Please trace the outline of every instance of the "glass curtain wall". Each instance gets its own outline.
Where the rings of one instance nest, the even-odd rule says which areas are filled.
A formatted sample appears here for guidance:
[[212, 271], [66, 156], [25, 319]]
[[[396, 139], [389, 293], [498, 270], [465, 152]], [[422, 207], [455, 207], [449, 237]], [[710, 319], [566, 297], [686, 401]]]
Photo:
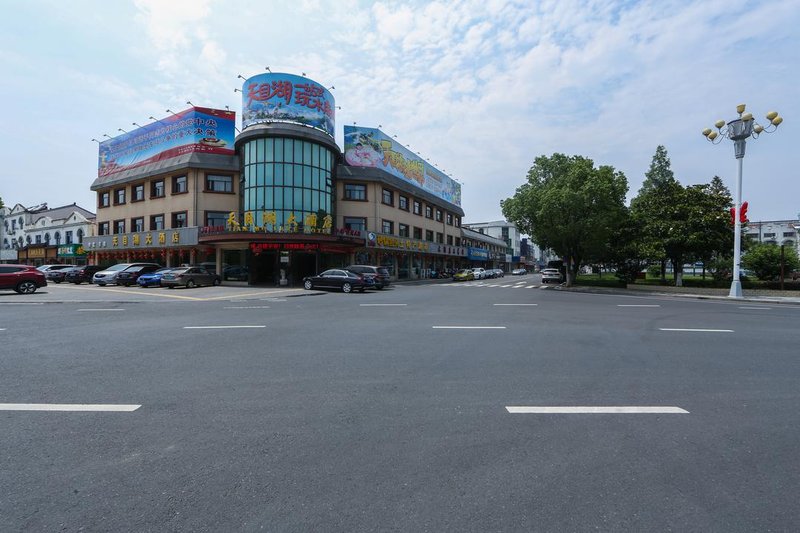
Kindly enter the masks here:
[[[253, 213], [255, 225], [264, 226], [264, 213], [275, 213], [276, 226], [283, 227], [283, 231], [303, 231], [303, 225], [314, 220], [310, 215], [316, 215], [316, 227], [322, 227], [325, 215], [333, 215], [331, 206], [333, 190], [331, 178], [333, 155], [329, 149], [311, 142], [286, 138], [258, 138], [246, 142], [242, 148], [243, 160], [243, 185], [242, 189], [243, 211]], [[298, 226], [290, 230], [291, 216]]]

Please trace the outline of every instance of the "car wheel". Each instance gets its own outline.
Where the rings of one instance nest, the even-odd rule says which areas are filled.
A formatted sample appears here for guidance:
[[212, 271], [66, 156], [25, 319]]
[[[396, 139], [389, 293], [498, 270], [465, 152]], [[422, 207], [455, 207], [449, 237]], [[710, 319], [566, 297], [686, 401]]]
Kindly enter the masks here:
[[172, 285], [167, 285], [167, 289], [173, 289], [174, 286]]
[[382, 284], [380, 285], [376, 285], [376, 287], [378, 290], [382, 290], [383, 289], [383, 285]]
[[311, 281], [310, 280], [306, 280], [304, 283], [304, 288], [307, 290], [311, 290], [313, 287], [313, 285]]
[[215, 278], [213, 282], [214, 287], [215, 286], [219, 286], [221, 283], [220, 279], [216, 278]]
[[61, 282], [62, 281], [53, 280], [56, 284], [60, 284]]
[[186, 282], [186, 287], [188, 288], [192, 288], [196, 287], [196, 284], [193, 279], [191, 279]]
[[80, 285], [81, 283], [80, 281], [79, 281], [72, 282], [76, 285]]
[[29, 281], [23, 281], [16, 286], [15, 291], [20, 294], [30, 294], [34, 293], [37, 289], [36, 283]]
[[352, 287], [350, 283], [345, 282], [342, 286], [342, 292], [346, 293], [350, 293], [352, 291]]

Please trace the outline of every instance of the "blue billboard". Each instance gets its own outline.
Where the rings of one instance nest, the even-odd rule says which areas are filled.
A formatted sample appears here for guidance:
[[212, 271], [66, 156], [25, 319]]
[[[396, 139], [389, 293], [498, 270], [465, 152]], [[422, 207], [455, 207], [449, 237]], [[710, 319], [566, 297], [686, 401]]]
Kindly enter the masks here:
[[328, 89], [305, 77], [282, 73], [266, 73], [247, 78], [242, 87], [242, 130], [253, 124], [273, 122], [287, 122], [300, 124], [320, 129], [333, 137], [335, 130], [335, 101]]
[[443, 173], [378, 129], [353, 126], [344, 126], [345, 161], [350, 166], [378, 168], [411, 183], [436, 196], [455, 205], [461, 206], [461, 185]]
[[197, 107], [193, 107], [132, 131], [100, 143], [99, 148], [98, 176], [105, 176], [151, 163], [168, 159], [191, 152], [196, 152], [229, 155], [234, 155], [234, 137], [235, 113], [231, 111]]

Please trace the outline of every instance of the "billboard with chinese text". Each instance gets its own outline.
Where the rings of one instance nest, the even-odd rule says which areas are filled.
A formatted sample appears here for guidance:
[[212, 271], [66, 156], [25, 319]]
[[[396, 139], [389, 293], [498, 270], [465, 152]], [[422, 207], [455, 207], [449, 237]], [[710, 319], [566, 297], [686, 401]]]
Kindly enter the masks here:
[[455, 205], [461, 206], [461, 185], [443, 173], [378, 129], [353, 126], [344, 126], [344, 152], [346, 163], [351, 166], [378, 168], [413, 184], [434, 195]]
[[253, 124], [269, 122], [285, 122], [296, 123], [320, 129], [333, 137], [335, 130], [335, 101], [328, 89], [305, 77], [281, 73], [266, 73], [247, 78], [242, 87], [242, 130]]
[[234, 155], [234, 135], [235, 113], [231, 111], [198, 107], [194, 107], [100, 143], [99, 150], [98, 176], [105, 176], [188, 153], [195, 152], [229, 155]]

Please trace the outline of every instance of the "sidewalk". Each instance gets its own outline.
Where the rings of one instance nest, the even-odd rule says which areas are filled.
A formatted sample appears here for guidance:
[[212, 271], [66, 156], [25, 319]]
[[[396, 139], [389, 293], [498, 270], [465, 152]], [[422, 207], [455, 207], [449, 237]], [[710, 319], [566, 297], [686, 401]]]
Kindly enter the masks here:
[[728, 296], [729, 289], [721, 288], [702, 288], [646, 285], [638, 285], [632, 284], [625, 288], [609, 288], [577, 285], [569, 288], [563, 286], [555, 287], [556, 289], [574, 292], [581, 292], [629, 295], [642, 295], [669, 296], [685, 298], [722, 300], [733, 301], [766, 303], [800, 305], [800, 294], [796, 291], [754, 291], [743, 290], [743, 298], [733, 298]]

